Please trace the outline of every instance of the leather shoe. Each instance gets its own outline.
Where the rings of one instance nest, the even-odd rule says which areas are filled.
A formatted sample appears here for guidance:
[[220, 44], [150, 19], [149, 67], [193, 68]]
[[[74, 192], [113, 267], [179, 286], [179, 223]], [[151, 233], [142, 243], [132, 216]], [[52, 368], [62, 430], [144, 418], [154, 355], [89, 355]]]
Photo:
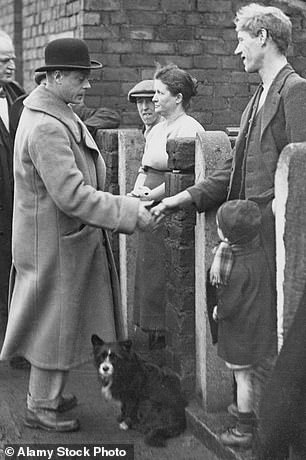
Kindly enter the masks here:
[[66, 419], [61, 417], [56, 411], [47, 409], [38, 409], [34, 411], [27, 409], [26, 412], [24, 423], [27, 427], [40, 429], [48, 431], [61, 432], [68, 432], [77, 431], [80, 427], [78, 419]]
[[77, 406], [78, 402], [76, 396], [74, 395], [70, 395], [68, 396], [62, 396], [60, 397], [60, 401], [56, 411], [62, 413], [70, 410]]

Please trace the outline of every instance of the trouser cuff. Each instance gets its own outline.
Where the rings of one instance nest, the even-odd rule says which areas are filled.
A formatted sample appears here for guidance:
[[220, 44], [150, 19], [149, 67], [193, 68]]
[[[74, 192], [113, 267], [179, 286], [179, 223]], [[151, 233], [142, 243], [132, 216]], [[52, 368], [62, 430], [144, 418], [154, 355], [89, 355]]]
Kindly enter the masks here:
[[28, 392], [27, 397], [27, 406], [30, 410], [34, 411], [38, 409], [46, 409], [55, 410], [58, 408], [60, 401], [60, 396], [50, 400], [51, 399], [34, 399]]

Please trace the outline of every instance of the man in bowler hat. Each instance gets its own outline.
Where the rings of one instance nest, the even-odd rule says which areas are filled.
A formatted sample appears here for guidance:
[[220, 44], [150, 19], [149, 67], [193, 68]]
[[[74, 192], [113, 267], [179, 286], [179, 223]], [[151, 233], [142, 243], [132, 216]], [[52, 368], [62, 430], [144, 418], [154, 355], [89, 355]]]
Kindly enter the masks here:
[[64, 389], [70, 369], [91, 359], [91, 334], [96, 333], [108, 342], [124, 337], [117, 276], [108, 237], [107, 230], [131, 234], [136, 228], [145, 229], [151, 225], [151, 214], [140, 201], [126, 196], [115, 196], [103, 191], [105, 180], [105, 163], [91, 135], [84, 124], [71, 109], [70, 104], [82, 103], [85, 92], [90, 86], [88, 79], [91, 70], [100, 69], [103, 65], [96, 61], [91, 61], [87, 45], [83, 40], [71, 38], [53, 40], [45, 47], [45, 65], [36, 70], [46, 72], [47, 80], [46, 85], [40, 85], [26, 98], [15, 139], [14, 166], [15, 191], [12, 240], [13, 262], [10, 303], [7, 331], [1, 353], [1, 359], [7, 359], [16, 355], [25, 357], [31, 364], [25, 421], [26, 426], [52, 431], [74, 431], [79, 429], [79, 420], [62, 414], [77, 405], [77, 398], [73, 395], [64, 395]]

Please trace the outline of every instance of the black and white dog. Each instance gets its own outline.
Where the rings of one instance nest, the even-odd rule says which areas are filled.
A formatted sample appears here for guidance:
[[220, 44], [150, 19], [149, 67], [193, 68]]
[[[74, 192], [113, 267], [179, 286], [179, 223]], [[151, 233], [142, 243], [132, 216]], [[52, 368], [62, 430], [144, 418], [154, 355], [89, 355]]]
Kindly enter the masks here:
[[143, 360], [131, 349], [133, 343], [129, 340], [110, 343], [106, 343], [96, 335], [92, 335], [92, 341], [95, 363], [102, 386], [101, 391], [103, 396], [108, 400], [114, 399], [121, 401], [121, 414], [119, 418], [120, 428], [126, 430], [130, 428], [134, 428], [145, 434], [145, 442], [150, 445], [157, 446], [165, 446], [165, 439], [179, 435], [184, 431], [186, 425], [185, 414], [186, 401], [181, 390], [179, 378], [173, 373]]

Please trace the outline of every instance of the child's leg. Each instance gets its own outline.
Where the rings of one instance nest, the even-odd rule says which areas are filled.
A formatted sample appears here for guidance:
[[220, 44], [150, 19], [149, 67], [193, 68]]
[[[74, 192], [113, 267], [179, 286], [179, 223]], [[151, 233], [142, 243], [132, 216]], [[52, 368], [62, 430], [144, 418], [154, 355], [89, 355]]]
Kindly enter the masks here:
[[247, 413], [253, 411], [253, 391], [251, 377], [251, 368], [246, 369], [242, 369], [236, 370], [235, 369], [234, 374], [237, 385], [237, 401], [238, 411], [242, 413]]
[[232, 386], [232, 391], [233, 399], [231, 404], [227, 407], [227, 412], [228, 410], [229, 414], [235, 417], [238, 417], [237, 397], [237, 384], [235, 379], [234, 372], [233, 373], [232, 377], [233, 381]]
[[253, 409], [253, 396], [251, 376], [251, 368], [245, 368], [243, 369], [235, 369], [234, 374], [237, 385], [237, 395], [238, 419], [235, 427], [229, 429], [225, 432], [221, 434], [221, 440], [224, 444], [229, 446], [250, 447], [252, 443], [254, 428], [256, 424], [256, 418]]

